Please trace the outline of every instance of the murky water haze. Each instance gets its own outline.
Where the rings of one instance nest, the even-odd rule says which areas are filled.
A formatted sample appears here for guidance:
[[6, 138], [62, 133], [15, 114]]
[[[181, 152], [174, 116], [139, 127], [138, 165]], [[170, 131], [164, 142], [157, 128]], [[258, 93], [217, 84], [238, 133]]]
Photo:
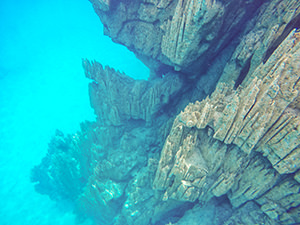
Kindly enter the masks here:
[[88, 81], [85, 77], [81, 64], [81, 58], [95, 59], [105, 65], [109, 65], [139, 79], [146, 79], [149, 73], [147, 68], [135, 58], [135, 56], [124, 47], [113, 43], [109, 38], [102, 35], [102, 25], [88, 0], [75, 1], [65, 0], [43, 1], [31, 0], [27, 1], [13, 0], [3, 0], [0, 4], [0, 121], [0, 199], [0, 224], [7, 225], [26, 225], [75, 224], [75, 218], [68, 210], [68, 205], [58, 206], [47, 197], [35, 192], [33, 185], [30, 181], [30, 169], [39, 162], [46, 153], [48, 143], [57, 128], [66, 133], [72, 133], [79, 129], [80, 121], [95, 119], [89, 104], [88, 89]]

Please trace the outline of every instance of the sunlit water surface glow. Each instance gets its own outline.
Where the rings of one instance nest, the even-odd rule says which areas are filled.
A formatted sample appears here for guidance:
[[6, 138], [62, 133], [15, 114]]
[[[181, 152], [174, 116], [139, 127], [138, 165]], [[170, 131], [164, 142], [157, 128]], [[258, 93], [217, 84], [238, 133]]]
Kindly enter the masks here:
[[86, 0], [73, 1], [69, 0], [29, 0], [25, 1], [17, 0], [1, 0], [0, 5], [0, 160], [0, 224], [5, 225], [68, 225], [75, 224], [75, 217], [69, 212], [67, 206], [58, 206], [47, 197], [36, 193], [30, 179], [30, 170], [34, 165], [38, 164], [47, 151], [47, 144], [57, 128], [66, 133], [73, 133], [79, 129], [79, 122], [86, 120], [94, 120], [93, 110], [90, 108], [87, 87], [88, 81], [85, 77], [81, 64], [81, 58], [95, 59], [105, 65], [109, 65], [139, 79], [146, 79], [149, 73], [148, 69], [140, 62], [124, 47], [113, 43], [109, 38], [102, 35], [102, 25], [93, 10], [91, 3]]

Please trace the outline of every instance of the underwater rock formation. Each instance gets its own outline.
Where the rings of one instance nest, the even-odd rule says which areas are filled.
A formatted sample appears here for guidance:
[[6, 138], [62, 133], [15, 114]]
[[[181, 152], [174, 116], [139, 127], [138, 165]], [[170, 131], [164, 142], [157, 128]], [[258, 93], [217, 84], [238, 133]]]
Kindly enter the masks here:
[[182, 89], [183, 83], [178, 74], [174, 72], [165, 74], [164, 79], [157, 79], [151, 83], [143, 80], [135, 80], [108, 67], [103, 69], [101, 64], [96, 62], [92, 63], [84, 59], [83, 66], [85, 68], [86, 76], [94, 81], [90, 86], [91, 105], [94, 109], [98, 119], [109, 125], [119, 126], [131, 119], [136, 120], [140, 119], [150, 123], [154, 120], [155, 116], [161, 108], [168, 104], [171, 99]]
[[300, 35], [298, 31], [300, 24], [300, 2], [294, 0], [246, 1], [140, 0], [130, 1], [102, 0], [92, 2], [96, 12], [104, 23], [105, 31], [114, 41], [125, 45], [137, 55], [152, 71], [149, 81], [135, 80], [109, 67], [104, 68], [100, 63], [83, 60], [84, 73], [91, 81], [89, 88], [90, 101], [97, 117], [96, 122], [83, 122], [80, 131], [72, 135], [64, 135], [58, 131], [49, 145], [48, 153], [39, 165], [33, 168], [31, 178], [38, 192], [48, 195], [56, 201], [68, 200], [74, 207], [75, 213], [81, 218], [90, 217], [98, 224], [134, 225], [195, 224], [300, 224], [300, 96]]
[[290, 33], [292, 30], [300, 27], [300, 20], [299, 11], [300, 1], [276, 0], [265, 2], [265, 4], [258, 10], [258, 15], [249, 21], [243, 33], [242, 39], [232, 55], [225, 68], [219, 81], [221, 83], [234, 84], [236, 88], [241, 82], [247, 83], [253, 79], [253, 76], [246, 76], [253, 74], [253, 72], [261, 62], [266, 62], [275, 50]]
[[[213, 196], [217, 197], [227, 194], [233, 207], [238, 207], [249, 201], [255, 201], [266, 214], [277, 223], [292, 224], [300, 223], [300, 197], [299, 193], [300, 185], [295, 177], [295, 173], [300, 167], [300, 124], [298, 103], [300, 86], [300, 35], [293, 30], [286, 39], [264, 65], [263, 63], [254, 71], [254, 75], [258, 74], [247, 87], [234, 91], [225, 85], [218, 88], [211, 97], [194, 104], [189, 104], [184, 111], [177, 116], [163, 149], [159, 165], [154, 182], [154, 188], [164, 191], [164, 201], [170, 198], [182, 201], [193, 201], [197, 200], [206, 202]], [[263, 77], [262, 81], [256, 77]]]
[[[82, 191], [83, 188], [86, 184], [91, 172], [90, 163], [91, 155], [94, 153], [91, 151], [93, 143], [86, 140], [89, 139], [94, 139], [89, 135], [93, 134], [87, 130], [87, 127], [94, 127], [93, 123], [87, 122], [81, 125], [82, 131], [72, 135], [65, 136], [61, 131], [57, 130], [54, 137], [53, 137], [48, 146], [48, 153], [43, 159], [40, 165], [34, 167], [31, 172], [31, 182], [38, 182], [35, 186], [36, 191], [40, 193], [49, 195], [51, 199], [58, 200], [66, 199], [72, 201], [74, 201]], [[87, 138], [83, 138], [84, 135]]]
[[189, 0], [147, 0], [133, 1], [99, 0], [90, 0], [93, 4], [94, 9], [104, 25], [104, 33], [112, 38], [113, 41], [127, 46], [129, 50], [132, 50], [152, 71], [159, 72], [160, 68], [167, 65], [179, 71], [183, 71], [188, 75], [192, 75], [199, 74], [199, 69], [203, 69], [209, 61], [214, 58], [229, 44], [235, 39], [242, 30], [243, 24], [250, 18], [263, 2], [258, 0], [250, 1], [235, 0], [227, 1], [207, 1], [203, 0], [199, 1]]

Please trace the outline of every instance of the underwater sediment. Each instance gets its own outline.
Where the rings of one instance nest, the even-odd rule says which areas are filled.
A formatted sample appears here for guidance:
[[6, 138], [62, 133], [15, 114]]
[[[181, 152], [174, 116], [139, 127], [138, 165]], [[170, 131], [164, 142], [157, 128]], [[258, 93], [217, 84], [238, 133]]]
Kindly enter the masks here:
[[86, 121], [81, 124], [81, 130], [74, 134], [66, 135], [58, 131], [49, 144], [48, 153], [39, 165], [33, 168], [31, 178], [38, 192], [48, 195], [56, 201], [69, 201], [73, 204], [75, 213], [81, 218], [90, 217], [98, 224], [127, 224], [131, 225], [152, 224], [300, 224], [300, 99], [299, 95], [300, 85], [300, 2], [295, 0], [246, 1], [238, 0], [225, 1], [183, 0], [91, 0], [95, 11], [104, 25], [104, 33], [111, 37], [113, 41], [126, 46], [151, 69], [149, 81], [133, 79], [109, 67], [94, 61], [83, 60], [84, 73], [91, 81], [89, 88], [90, 101], [98, 120], [92, 122]]

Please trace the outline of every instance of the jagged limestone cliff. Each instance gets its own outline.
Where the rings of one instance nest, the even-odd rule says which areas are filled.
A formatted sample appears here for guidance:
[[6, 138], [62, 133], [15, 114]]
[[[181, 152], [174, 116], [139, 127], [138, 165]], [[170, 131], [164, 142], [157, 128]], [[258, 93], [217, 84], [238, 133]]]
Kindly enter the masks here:
[[97, 116], [97, 122], [83, 122], [80, 131], [73, 135], [64, 135], [59, 131], [50, 143], [47, 156], [32, 171], [32, 181], [37, 182], [36, 190], [58, 201], [66, 199], [72, 203], [79, 218], [92, 217], [96, 224], [127, 224], [131, 225], [164, 224], [296, 224], [300, 223], [300, 146], [299, 92], [300, 84], [300, 36], [297, 29], [300, 25], [300, 2], [293, 0], [248, 1], [156, 0], [92, 0], [93, 5], [105, 27], [105, 31], [115, 42], [122, 43], [135, 53], [152, 71], [150, 81], [137, 81], [97, 62], [83, 61], [86, 76], [92, 81], [89, 87], [91, 104]]
[[98, 0], [91, 0], [94, 8], [105, 27], [104, 33], [112, 38], [113, 41], [120, 43], [126, 46], [131, 50], [152, 70], [159, 74], [164, 67], [167, 66], [183, 71], [187, 74], [192, 75], [198, 74], [201, 67], [204, 67], [214, 58], [236, 38], [243, 29], [243, 24], [250, 18], [263, 2], [258, 0], [251, 1], [233, 0], [229, 1], [181, 0], [142, 0], [136, 1]]
[[213, 196], [219, 197], [227, 193], [233, 207], [239, 207], [249, 201], [255, 201], [263, 212], [276, 222], [284, 224], [293, 224], [300, 223], [299, 212], [300, 196], [299, 192], [300, 188], [297, 172], [300, 166], [300, 120], [299, 116], [300, 64], [300, 35], [293, 30], [291, 33], [265, 64], [261, 64], [254, 72], [257, 76], [245, 87], [241, 87], [235, 91], [223, 84], [213, 93], [211, 97], [187, 106], [185, 110], [178, 115], [163, 148], [159, 165], [154, 182], [154, 188], [164, 191], [163, 201], [170, 198], [182, 201], [193, 201], [197, 200], [206, 202]]

